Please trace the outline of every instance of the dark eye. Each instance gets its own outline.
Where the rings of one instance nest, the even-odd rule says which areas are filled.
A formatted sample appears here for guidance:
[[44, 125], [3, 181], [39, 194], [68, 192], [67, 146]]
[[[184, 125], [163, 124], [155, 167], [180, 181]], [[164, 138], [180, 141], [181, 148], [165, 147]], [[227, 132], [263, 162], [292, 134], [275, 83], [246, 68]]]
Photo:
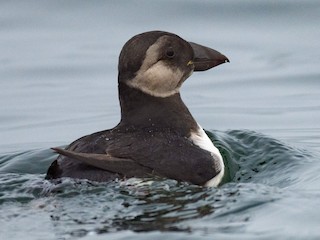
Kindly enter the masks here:
[[167, 57], [169, 58], [173, 58], [175, 54], [174, 50], [172, 48], [168, 48], [170, 49], [167, 49], [166, 54]]

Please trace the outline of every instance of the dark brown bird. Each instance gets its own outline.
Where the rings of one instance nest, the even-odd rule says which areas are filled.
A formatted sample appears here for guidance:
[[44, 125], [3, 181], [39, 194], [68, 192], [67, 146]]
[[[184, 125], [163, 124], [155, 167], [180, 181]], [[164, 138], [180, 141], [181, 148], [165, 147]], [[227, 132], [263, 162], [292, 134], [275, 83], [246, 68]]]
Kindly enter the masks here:
[[229, 61], [224, 55], [210, 48], [186, 41], [175, 34], [159, 31], [151, 31], [134, 36], [124, 46], [120, 54], [118, 70], [119, 70], [118, 81], [119, 97], [121, 109], [121, 121], [115, 128], [87, 135], [71, 143], [65, 150], [58, 148], [53, 148], [59, 155], [48, 170], [46, 179], [54, 179], [64, 177], [87, 179], [95, 181], [107, 181], [119, 178], [142, 177], [155, 175], [206, 186], [218, 186], [224, 174], [224, 165], [223, 160], [219, 152], [193, 117], [181, 99], [179, 91], [182, 84], [194, 71], [204, 71]]

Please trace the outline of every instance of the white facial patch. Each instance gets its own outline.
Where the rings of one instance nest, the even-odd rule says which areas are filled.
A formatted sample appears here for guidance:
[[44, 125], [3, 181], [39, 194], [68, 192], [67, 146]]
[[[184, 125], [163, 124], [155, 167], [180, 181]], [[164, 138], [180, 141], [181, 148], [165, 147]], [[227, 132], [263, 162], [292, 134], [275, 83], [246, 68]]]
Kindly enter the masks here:
[[224, 175], [224, 163], [221, 155], [218, 149], [217, 149], [199, 124], [198, 123], [198, 128], [196, 132], [192, 132], [190, 138], [189, 138], [193, 143], [201, 148], [210, 152], [215, 160], [217, 161], [216, 164], [218, 166], [212, 166], [219, 169], [220, 167], [220, 172], [213, 178], [206, 183], [205, 186], [210, 187], [214, 186], [214, 187], [218, 186], [222, 179]]
[[163, 60], [158, 60], [162, 58], [158, 55], [162, 53], [160, 49], [167, 40], [168, 36], [163, 36], [158, 39], [153, 45], [148, 48], [145, 58], [141, 67], [137, 73], [135, 78], [128, 82], [128, 85], [135, 88], [140, 90], [150, 95], [158, 97], [167, 97], [179, 92], [180, 87], [181, 83], [186, 77], [182, 71], [178, 68], [171, 67]]
[[167, 97], [179, 92], [180, 87], [179, 84], [183, 77], [183, 73], [178, 69], [174, 70], [168, 66], [162, 61], [158, 61], [156, 64], [152, 65], [152, 67], [143, 72], [139, 70], [137, 76], [133, 80], [129, 82], [129, 85], [142, 91], [150, 95], [158, 97]]

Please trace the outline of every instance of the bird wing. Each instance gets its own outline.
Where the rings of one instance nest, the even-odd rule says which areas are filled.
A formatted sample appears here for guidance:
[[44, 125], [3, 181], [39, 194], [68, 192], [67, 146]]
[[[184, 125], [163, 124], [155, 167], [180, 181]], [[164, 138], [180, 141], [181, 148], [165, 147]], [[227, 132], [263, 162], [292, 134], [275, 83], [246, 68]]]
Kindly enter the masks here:
[[[187, 181], [200, 184], [207, 180], [208, 164], [212, 158], [210, 153], [199, 148], [186, 138], [168, 132], [162, 131], [146, 133], [137, 131], [129, 134], [122, 134], [115, 133], [99, 134], [95, 136], [91, 136], [79, 142], [75, 142], [68, 147], [67, 150], [56, 148], [54, 150], [66, 158], [66, 162], [69, 159], [115, 173], [119, 173], [127, 177], [144, 177], [153, 174], [173, 179]], [[204, 176], [199, 176], [198, 171], [205, 172]]]
[[66, 150], [59, 148], [52, 148], [55, 152], [59, 154], [79, 161], [86, 164], [105, 170], [116, 173], [124, 174], [122, 175], [129, 177], [140, 175], [142, 171], [144, 174], [152, 174], [152, 169], [141, 165], [130, 159], [126, 158], [120, 158], [114, 157], [108, 154], [84, 153], [75, 152], [75, 151]]
[[[187, 138], [167, 131], [157, 131], [146, 134], [146, 132], [140, 134], [138, 131], [135, 136], [132, 134], [124, 136], [125, 139], [116, 139], [107, 145], [106, 152], [109, 154], [121, 158], [129, 158], [141, 165], [152, 169], [155, 174], [169, 178], [197, 183], [200, 183], [203, 179], [207, 179], [207, 173], [211, 171], [210, 169], [213, 164], [213, 159], [211, 153], [196, 146]], [[199, 172], [204, 172], [203, 176], [198, 175]]]

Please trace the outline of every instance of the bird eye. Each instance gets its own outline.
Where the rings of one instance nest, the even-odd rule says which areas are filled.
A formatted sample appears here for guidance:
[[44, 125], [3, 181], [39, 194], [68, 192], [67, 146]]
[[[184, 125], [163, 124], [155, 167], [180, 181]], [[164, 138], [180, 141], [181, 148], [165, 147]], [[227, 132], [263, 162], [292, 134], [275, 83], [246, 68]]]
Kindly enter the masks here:
[[170, 49], [167, 49], [166, 54], [167, 57], [169, 58], [173, 58], [175, 54], [174, 50], [172, 48], [168, 48]]

